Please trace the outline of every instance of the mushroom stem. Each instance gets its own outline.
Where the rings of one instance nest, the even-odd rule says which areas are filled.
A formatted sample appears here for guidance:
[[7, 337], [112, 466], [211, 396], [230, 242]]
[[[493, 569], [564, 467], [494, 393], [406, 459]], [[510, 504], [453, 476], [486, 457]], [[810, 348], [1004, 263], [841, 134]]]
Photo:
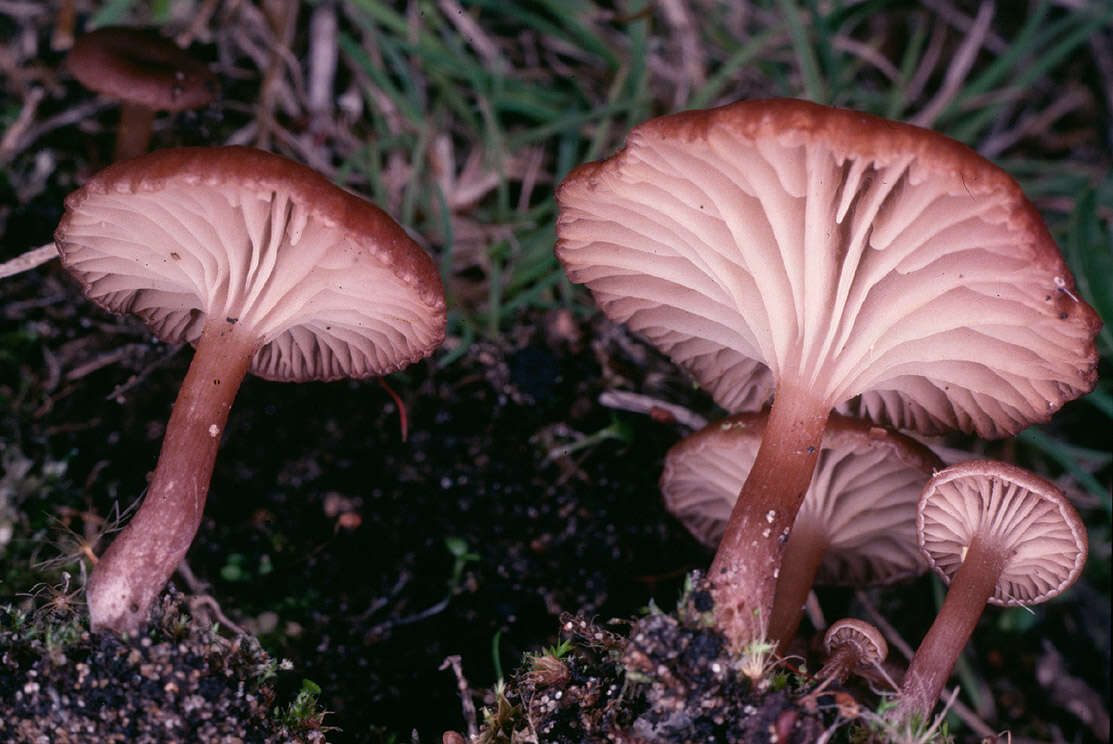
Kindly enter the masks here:
[[719, 628], [736, 648], [741, 649], [753, 642], [766, 640], [782, 556], [792, 525], [811, 480], [818, 457], [823, 434], [831, 407], [805, 389], [782, 384], [778, 388], [756, 458], [732, 511], [708, 575], [716, 603], [716, 621]]
[[216, 455], [231, 405], [260, 341], [226, 321], [213, 319], [204, 328], [191, 364], [171, 413], [157, 465], [141, 507], [97, 563], [88, 582], [87, 593], [92, 629], [134, 633], [145, 620], [156, 597], [187, 552], [201, 520]]
[[797, 523], [793, 527], [783, 555], [768, 627], [770, 638], [779, 641], [779, 648], [782, 652], [794, 636], [804, 613], [804, 606], [828, 546], [824, 532], [813, 525]]
[[817, 673], [816, 678], [823, 680], [829, 680], [837, 684], [842, 684], [848, 679], [851, 673], [860, 664], [860, 648], [848, 643], [837, 646]]
[[154, 110], [145, 106], [124, 102], [121, 107], [119, 123], [116, 136], [114, 158], [117, 161], [135, 157], [146, 153], [150, 142], [155, 114]]
[[924, 720], [930, 715], [959, 656], [969, 639], [988, 600], [993, 594], [1007, 558], [999, 546], [976, 535], [969, 546], [965, 557], [952, 581], [941, 609], [916, 652], [902, 682], [895, 714], [898, 720], [905, 720], [917, 714]]

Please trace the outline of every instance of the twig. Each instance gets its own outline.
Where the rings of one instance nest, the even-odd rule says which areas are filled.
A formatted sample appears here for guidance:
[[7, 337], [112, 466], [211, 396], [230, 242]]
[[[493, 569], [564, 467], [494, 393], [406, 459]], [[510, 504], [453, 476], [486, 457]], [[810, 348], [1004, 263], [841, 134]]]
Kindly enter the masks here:
[[861, 59], [871, 65], [884, 75], [891, 82], [896, 83], [899, 79], [900, 73], [893, 63], [878, 50], [866, 43], [861, 42], [848, 36], [840, 34], [834, 36], [832, 41], [835, 48], [849, 53]]
[[905, 101], [911, 103], [919, 100], [922, 92], [935, 71], [936, 67], [942, 54], [947, 35], [946, 24], [938, 19], [933, 26], [931, 37], [916, 69], [904, 87], [903, 97]]
[[400, 626], [412, 624], [427, 619], [443, 612], [447, 607], [451, 599], [451, 593], [439, 601], [423, 610], [409, 615], [386, 620], [370, 628], [364, 635], [364, 639], [373, 639], [382, 636], [384, 632]]
[[195, 38], [199, 36], [201, 30], [205, 28], [219, 4], [220, 0], [204, 0], [203, 4], [194, 14], [190, 23], [175, 39], [176, 44], [183, 49], [188, 48]]
[[1039, 135], [1050, 131], [1056, 121], [1072, 111], [1088, 105], [1091, 101], [1091, 97], [1081, 89], [1072, 87], [1046, 107], [1037, 113], [1025, 117], [1016, 125], [991, 137], [978, 148], [979, 153], [988, 158], [993, 158], [1024, 137]]
[[147, 378], [150, 373], [170, 360], [185, 344], [175, 345], [164, 355], [147, 366], [137, 374], [129, 377], [127, 381], [115, 387], [105, 398], [107, 400], [113, 400], [121, 405], [124, 401], [124, 393], [128, 392]]
[[444, 670], [451, 666], [457, 681], [457, 688], [460, 695], [464, 717], [467, 724], [468, 740], [473, 742], [478, 736], [478, 730], [476, 709], [472, 700], [468, 684], [462, 670], [462, 661], [460, 655], [451, 655], [445, 658], [438, 670]]
[[438, 0], [437, 5], [446, 18], [454, 25], [459, 33], [475, 50], [482, 59], [484, 68], [497, 74], [504, 74], [509, 68], [497, 45], [483, 29], [463, 8], [456, 0]]
[[247, 631], [241, 626], [228, 618], [222, 610], [219, 603], [212, 595], [207, 593], [209, 588], [208, 584], [200, 579], [194, 574], [187, 561], [182, 560], [177, 567], [176, 571], [186, 583], [191, 595], [188, 599], [192, 613], [197, 614], [198, 607], [202, 606], [207, 607], [218, 621], [238, 635], [248, 635]]
[[38, 105], [46, 94], [42, 87], [33, 87], [29, 91], [23, 101], [23, 105], [17, 118], [7, 129], [0, 140], [0, 159], [6, 159], [8, 155], [16, 151], [21, 137], [29, 129], [37, 111]]
[[11, 146], [10, 150], [0, 149], [0, 164], [7, 162], [14, 154], [27, 151], [34, 142], [47, 133], [56, 129], [92, 119], [96, 113], [115, 104], [106, 98], [97, 97], [46, 119], [36, 125], [29, 127]]
[[[935, 12], [940, 19], [964, 33], [969, 33], [976, 21], [964, 13], [948, 0], [922, 0], [924, 5]], [[985, 44], [986, 48], [995, 55], [1001, 55], [1007, 50], [1008, 44], [1003, 38], [995, 34], [991, 33], [986, 36]]]
[[[679, 109], [688, 100], [691, 90], [701, 88], [706, 81], [706, 47], [701, 43], [697, 31], [699, 24], [693, 17], [692, 10], [688, 3], [681, 0], [661, 0], [658, 5], [671, 29], [673, 35], [677, 42], [683, 75], [677, 76], [679, 83], [673, 98], [673, 107]], [[676, 60], [669, 60], [674, 66]]]
[[268, 150], [271, 146], [271, 134], [276, 122], [274, 113], [275, 103], [275, 83], [279, 79], [283, 63], [289, 55], [289, 46], [293, 35], [297, 13], [298, 0], [286, 0], [281, 7], [280, 16], [271, 19], [271, 34], [273, 41], [259, 94], [258, 113], [260, 124], [256, 144], [261, 149]]
[[17, 19], [23, 21], [31, 20], [43, 14], [49, 12], [49, 7], [45, 4], [41, 2], [19, 2], [15, 0], [4, 0], [0, 5], [0, 13]]
[[333, 120], [334, 88], [339, 52], [337, 37], [338, 29], [336, 6], [330, 2], [323, 2], [315, 7], [310, 18], [307, 87], [307, 99], [310, 118], [310, 129], [315, 135], [329, 131]]
[[644, 395], [625, 391], [605, 391], [599, 397], [599, 403], [604, 407], [646, 414], [652, 417], [664, 415], [671, 418], [678, 423], [694, 430], [702, 429], [708, 422], [704, 417], [684, 407]]
[[208, 608], [220, 623], [238, 635], [249, 635], [248, 631], [242, 626], [234, 622], [224, 614], [219, 604], [215, 598], [208, 594], [202, 594], [200, 595], [193, 595], [189, 600], [191, 607], [191, 612], [197, 613], [198, 607], [203, 606]]
[[52, 242], [40, 247], [32, 249], [10, 260], [0, 264], [0, 278], [11, 276], [32, 269], [58, 257], [58, 250], [56, 244]]
[[118, 362], [132, 354], [146, 350], [149, 345], [141, 343], [128, 344], [100, 355], [69, 370], [65, 375], [65, 380], [71, 382], [88, 375], [104, 367]]
[[1042, 642], [1043, 652], [1038, 660], [1036, 668], [1036, 678], [1039, 684], [1047, 693], [1052, 703], [1072, 714], [1088, 727], [1099, 741], [1108, 743], [1110, 736], [1110, 718], [1102, 696], [1090, 687], [1082, 679], [1069, 674], [1063, 656], [1050, 641], [1045, 638]]
[[808, 592], [808, 594], [805, 605], [805, 609], [808, 615], [809, 619], [816, 631], [826, 631], [827, 625], [823, 611], [817, 596], [814, 590]]
[[909, 119], [910, 123], [924, 127], [930, 127], [943, 110], [950, 104], [962, 85], [986, 39], [995, 11], [994, 3], [989, 0], [984, 0], [979, 7], [978, 13], [964, 40], [948, 65], [943, 85], [921, 111]]

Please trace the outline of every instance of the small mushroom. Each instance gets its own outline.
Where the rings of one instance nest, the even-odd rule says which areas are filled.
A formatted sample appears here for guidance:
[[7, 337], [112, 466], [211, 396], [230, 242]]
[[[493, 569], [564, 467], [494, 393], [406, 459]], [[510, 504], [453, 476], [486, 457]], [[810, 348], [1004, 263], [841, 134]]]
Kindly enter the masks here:
[[146, 619], [151, 604], [188, 549], [199, 526], [216, 455], [234, 397], [246, 372], [277, 381], [332, 380], [386, 375], [430, 354], [445, 333], [445, 299], [435, 264], [395, 221], [372, 204], [335, 186], [318, 173], [282, 157], [245, 147], [166, 149], [111, 165], [66, 199], [66, 210], [55, 234], [63, 265], [82, 283], [86, 296], [109, 312], [137, 314], [159, 338], [170, 343], [192, 343], [197, 349], [170, 416], [158, 463], [140, 509], [99, 560], [88, 582], [88, 599], [92, 628], [134, 632]]
[[880, 665], [888, 656], [888, 645], [878, 629], [869, 623], [851, 618], [835, 621], [824, 635], [824, 645], [829, 657], [816, 676], [823, 680], [830, 679], [836, 683], [842, 684], [856, 668]]
[[[1073, 279], [1039, 214], [1010, 176], [962, 144], [930, 130], [802, 100], [751, 100], [651, 119], [631, 130], [623, 150], [604, 161], [580, 165], [558, 187], [557, 255], [571, 281], [586, 284], [606, 315], [640, 333], [689, 371], [730, 412], [764, 405], [775, 392], [764, 439], [709, 571], [718, 625], [738, 648], [766, 637], [785, 531], [790, 529], [810, 479], [829, 412], [856, 398], [869, 416], [926, 432], [959, 429], [986, 437], [1002, 437], [1050, 417], [1063, 403], [1092, 389], [1096, 379], [1098, 315], [1072, 293]], [[757, 387], [739, 381], [756, 368], [764, 371]]]
[[97, 29], [80, 37], [67, 56], [66, 67], [86, 88], [121, 102], [120, 122], [117, 131], [114, 160], [139, 156], [147, 151], [155, 114], [160, 111], [178, 112], [207, 105], [215, 95], [217, 88], [216, 78], [203, 63], [154, 30], [128, 27], [112, 26]]
[[[928, 448], [910, 438], [860, 420], [833, 414], [828, 422], [819, 451], [816, 469], [792, 528], [777, 579], [775, 600], [769, 625], [770, 637], [785, 645], [795, 635], [807, 596], [814, 583], [857, 586], [890, 584], [919, 575], [927, 569], [915, 539], [915, 505], [929, 476], [944, 465]], [[718, 541], [759, 450], [766, 421], [764, 414], [744, 413], [716, 422], [676, 444], [667, 454], [660, 484], [667, 508], [701, 541], [713, 547]]]
[[917, 506], [917, 532], [919, 543], [932, 568], [949, 584], [946, 599], [917, 651], [905, 675], [898, 697], [897, 717], [903, 719], [915, 715], [928, 717], [987, 603], [1004, 606], [1027, 606], [1040, 603], [1060, 594], [1077, 580], [1087, 557], [1088, 543], [1084, 524], [1061, 491], [1052, 484], [1020, 468], [999, 462], [972, 460], [945, 469], [937, 473], [926, 486]]

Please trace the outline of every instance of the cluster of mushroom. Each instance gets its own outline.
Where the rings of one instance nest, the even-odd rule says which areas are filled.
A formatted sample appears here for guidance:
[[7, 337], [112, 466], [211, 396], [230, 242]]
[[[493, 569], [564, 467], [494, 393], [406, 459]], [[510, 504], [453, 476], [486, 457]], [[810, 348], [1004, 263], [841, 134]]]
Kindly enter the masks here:
[[[1009, 606], [1037, 604], [1060, 594], [1079, 577], [1088, 552], [1084, 525], [1059, 488], [1015, 466], [973, 459], [945, 469], [930, 449], [908, 437], [860, 420], [833, 414], [825, 431], [817, 467], [788, 540], [778, 576], [768, 631], [783, 649], [796, 633], [806, 597], [813, 584], [864, 586], [890, 584], [934, 568], [951, 587], [940, 612], [913, 659], [900, 688], [897, 716], [929, 715], [987, 602]], [[765, 414], [743, 413], [712, 424], [675, 445], [667, 454], [660, 484], [666, 505], [702, 543], [715, 546], [759, 448]], [[821, 683], [844, 680], [855, 667], [877, 665], [885, 658], [888, 649], [878, 630], [861, 621], [847, 619], [832, 624], [824, 640], [831, 658], [817, 676]]]
[[[1012, 178], [968, 148], [935, 132], [867, 115], [796, 100], [757, 100], [652, 119], [631, 130], [624, 149], [605, 161], [581, 165], [558, 188], [557, 255], [570, 279], [586, 285], [607, 316], [634, 329], [685, 368], [731, 416], [675, 447], [661, 479], [667, 502], [701, 539], [718, 546], [709, 574], [718, 626], [739, 652], [757, 642], [791, 639], [812, 580], [883, 582], [934, 568], [955, 583], [938, 621], [955, 630], [929, 632], [901, 690], [902, 712], [929, 712], [949, 672], [942, 657], [961, 650], [978, 616], [954, 616], [986, 601], [1029, 605], [1075, 580], [1085, 557], [1085, 533], [1064, 499], [1043, 481], [1005, 486], [995, 465], [959, 465], [963, 477], [982, 479], [985, 487], [965, 486], [926, 449], [883, 425], [928, 435], [956, 429], [988, 438], [1010, 436], [1031, 423], [1046, 421], [1063, 403], [1092, 389], [1096, 378], [1097, 314], [1073, 294], [1073, 280], [1040, 216]], [[1049, 545], [1061, 572], [1033, 564], [1036, 543]], [[941, 493], [963, 491], [974, 500], [961, 503]], [[935, 551], [948, 541], [958, 553], [948, 558]], [[863, 418], [858, 422], [832, 413], [836, 408]], [[1033, 572], [1027, 579], [1013, 570], [1022, 564]], [[980, 530], [1005, 527], [1008, 537]]]
[[[923, 129], [801, 101], [771, 99], [661, 117], [637, 126], [616, 156], [576, 168], [560, 185], [557, 255], [570, 279], [587, 285], [606, 314], [636, 330], [687, 369], [732, 416], [683, 442], [671, 452], [661, 481], [666, 501], [698, 537], [719, 547], [709, 573], [718, 625], [736, 649], [771, 639], [783, 644], [794, 636], [812, 582], [889, 583], [933, 568], [953, 584], [940, 614], [908, 670], [900, 696], [903, 713], [929, 713], [984, 604], [1028, 604], [1051, 597], [1078, 576], [1085, 558], [1085, 531], [1061, 494], [1043, 480], [1006, 466], [972, 462], [945, 470], [928, 448], [884, 425], [926, 434], [954, 430], [1001, 438], [1042, 420], [1095, 384], [1097, 315], [1072, 293], [1073, 280], [1035, 208], [1008, 175], [957, 142]], [[293, 161], [245, 147], [167, 149], [116, 163], [69, 197], [55, 238], [64, 266], [80, 280], [89, 299], [112, 312], [138, 314], [162, 340], [196, 345], [144, 504], [97, 564], [87, 588], [93, 629], [136, 630], [198, 530], [217, 450], [236, 391], [248, 371], [275, 381], [381, 376], [429, 354], [444, 338], [445, 300], [433, 261], [385, 213]], [[165, 54], [162, 82], [173, 108], [208, 100], [211, 75]], [[845, 630], [831, 640], [860, 652], [832, 651], [828, 675], [839, 678], [865, 658]], [[120, 155], [145, 151], [150, 114], [121, 128]], [[90, 41], [74, 50], [69, 67], [82, 78], [107, 55]], [[148, 43], [114, 30], [100, 34], [127, 57]], [[1041, 546], [1051, 547], [1051, 564], [1036, 563]]]

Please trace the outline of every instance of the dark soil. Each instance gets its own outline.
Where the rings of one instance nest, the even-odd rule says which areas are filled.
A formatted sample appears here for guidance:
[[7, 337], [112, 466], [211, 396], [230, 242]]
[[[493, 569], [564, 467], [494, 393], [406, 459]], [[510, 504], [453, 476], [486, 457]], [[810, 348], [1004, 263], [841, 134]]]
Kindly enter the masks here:
[[[556, 618], [564, 611], [608, 618], [633, 615], [654, 597], [670, 605], [679, 594], [685, 573], [707, 561], [706, 553], [664, 511], [655, 487], [664, 451], [688, 430], [675, 423], [598, 405], [603, 390], [626, 389], [706, 409], [709, 405], [669, 363], [612, 325], [576, 322], [563, 310], [517, 327], [504, 344], [475, 343], [451, 363], [426, 362], [388, 379], [407, 407], [408, 437], [402, 441], [397, 408], [376, 382], [285, 385], [250, 379], [243, 385], [229, 421], [202, 526], [187, 562], [230, 616], [255, 632], [272, 655], [292, 659], [300, 673], [323, 687], [331, 741], [370, 742], [417, 730], [426, 742], [463, 723], [454, 677], [439, 667], [446, 656], [459, 653], [471, 683], [484, 687], [516, 667], [524, 652], [556, 638]], [[64, 462], [64, 476], [51, 482], [50, 497], [107, 518], [116, 500], [124, 508], [142, 492], [142, 473], [153, 468], [166, 417], [191, 353], [154, 342], [133, 321], [113, 319], [88, 305], [56, 266], [9, 284], [8, 323], [19, 357], [6, 363], [4, 383], [13, 415], [5, 424], [9, 445], [34, 462]], [[37, 543], [21, 547], [41, 559], [55, 557], [65, 534], [47, 529], [47, 518], [73, 514], [29, 491], [22, 506]], [[605, 438], [564, 455], [565, 448], [604, 429], [622, 438]], [[110, 357], [112, 362], [91, 372], [89, 364]], [[63, 520], [80, 532], [83, 522], [71, 516]]]
[[[307, 731], [281, 725], [272, 714], [275, 698], [272, 679], [278, 672], [278, 662], [269, 658], [249, 635], [231, 641], [216, 636], [182, 609], [182, 594], [170, 593], [154, 608], [148, 633], [130, 642], [110, 634], [91, 635], [65, 623], [61, 618], [28, 617], [12, 610], [0, 616], [0, 699], [5, 702], [0, 720], [0, 739], [7, 742], [96, 742], [106, 744], [154, 744], [167, 741], [187, 741], [202, 744], [279, 744], [287, 742], [324, 742], [324, 735], [317, 729]], [[52, 629], [55, 633], [42, 634], [43, 627]]]
[[478, 740], [483, 744], [535, 739], [551, 744], [594, 742], [737, 744], [771, 742], [804, 744], [818, 740], [826, 726], [816, 704], [804, 709], [788, 690], [788, 674], [769, 674], [753, 680], [738, 672], [737, 658], [726, 652], [725, 639], [712, 627], [710, 593], [704, 590], [687, 594], [674, 616], [655, 609], [631, 625], [626, 636], [581, 617], [565, 616], [560, 627], [567, 646], [534, 655], [499, 702], [503, 715], [489, 718]]
[[[450, 343], [437, 356], [387, 380], [407, 408], [408, 437], [401, 439], [399, 410], [375, 381], [295, 385], [246, 380], [230, 418], [202, 527], [188, 558], [197, 591], [211, 593], [229, 618], [257, 635], [272, 657], [292, 660], [297, 672], [276, 681], [277, 700], [291, 700], [302, 676], [320, 685], [331, 742], [439, 740], [443, 731], [466, 728], [455, 678], [443, 659], [458, 653], [466, 679], [476, 691], [523, 669], [523, 654], [557, 642], [562, 612], [603, 623], [612, 618], [636, 618], [651, 600], [670, 610], [689, 571], [706, 565], [709, 555], [663, 510], [656, 484], [664, 451], [689, 430], [658, 410], [651, 415], [607, 408], [598, 401], [603, 391], [631, 390], [714, 417], [712, 405], [669, 362], [616, 326], [556, 310], [524, 319], [499, 342]], [[153, 468], [165, 421], [191, 354], [153, 341], [135, 321], [107, 316], [86, 302], [57, 265], [7, 281], [0, 372], [5, 470], [15, 537], [7, 549], [5, 599], [30, 604], [16, 595], [40, 581], [57, 582], [61, 567], [78, 576], [74, 539], [140, 496], [144, 473]], [[1093, 561], [1086, 581], [1017, 627], [991, 607], [975, 636], [970, 663], [989, 684], [979, 691], [995, 724], [1049, 740], [1098, 741], [1107, 686], [1109, 609], [1102, 600], [1108, 559]], [[914, 646], [935, 614], [930, 577], [909, 586], [870, 596]], [[653, 707], [689, 699], [668, 687], [653, 698], [650, 684], [638, 708], [615, 710], [614, 726], [648, 726], [657, 733], [678, 723]], [[791, 702], [715, 687], [710, 711], [745, 701], [772, 715], [797, 710]], [[819, 595], [829, 619], [862, 612], [849, 590], [825, 590]], [[583, 696], [602, 696], [628, 672], [612, 663], [609, 671], [585, 673]], [[715, 643], [698, 633], [676, 648], [708, 648]], [[31, 562], [58, 558], [52, 568], [32, 570]], [[743, 740], [720, 728], [714, 741]], [[699, 670], [679, 658], [683, 677]], [[1067, 682], [1078, 695], [1055, 694]]]

